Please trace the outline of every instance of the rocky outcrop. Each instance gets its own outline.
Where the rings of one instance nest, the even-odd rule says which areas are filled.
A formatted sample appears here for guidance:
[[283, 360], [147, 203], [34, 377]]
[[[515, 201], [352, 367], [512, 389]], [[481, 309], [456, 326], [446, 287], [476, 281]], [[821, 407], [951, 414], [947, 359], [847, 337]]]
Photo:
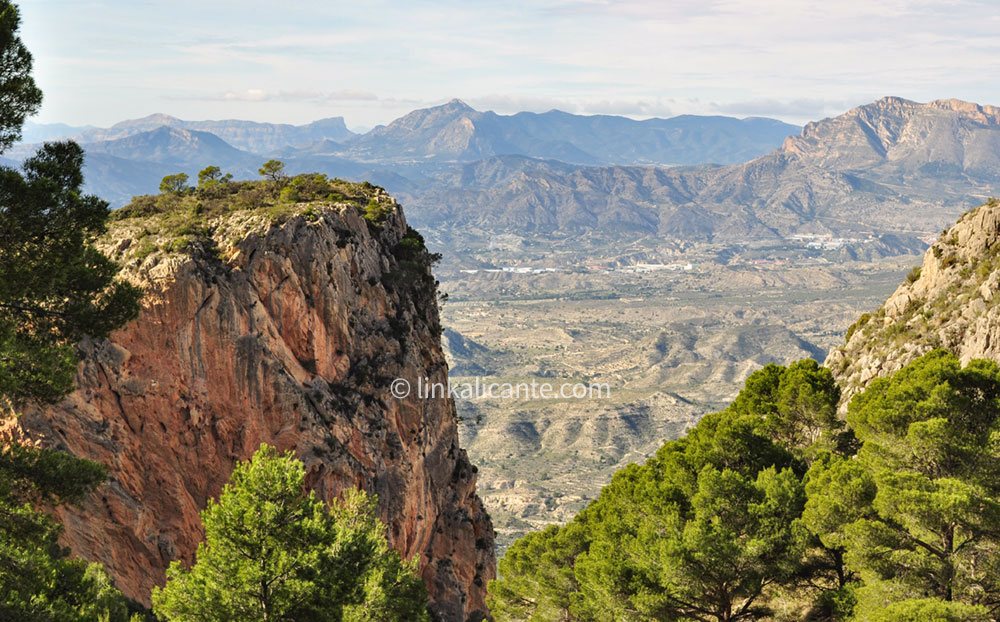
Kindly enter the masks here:
[[887, 180], [894, 175], [911, 176], [955, 176], [962, 173], [993, 179], [1000, 173], [1000, 159], [997, 148], [1000, 143], [1000, 108], [952, 99], [920, 103], [897, 97], [885, 97], [867, 105], [857, 107], [837, 117], [807, 124], [800, 135], [787, 138], [783, 146], [783, 151], [811, 161], [816, 166], [833, 170], [869, 170], [872, 178]]
[[1000, 361], [1000, 203], [992, 200], [968, 212], [953, 226], [943, 232], [939, 240], [928, 249], [922, 262], [875, 313], [863, 316], [848, 332], [846, 343], [829, 354], [826, 363], [834, 372], [844, 391], [844, 404], [873, 378], [891, 374], [931, 349], [944, 348], [955, 352], [964, 363], [977, 358], [987, 358]]
[[[263, 442], [294, 451], [308, 468], [308, 482], [326, 501], [334, 500], [345, 487], [358, 486], [378, 495], [378, 508], [394, 546], [407, 558], [417, 557], [438, 619], [462, 622], [484, 616], [486, 583], [495, 576], [492, 525], [476, 493], [477, 471], [459, 445], [452, 400], [395, 399], [389, 389], [393, 378], [447, 380], [435, 295], [428, 264], [402, 258], [399, 243], [408, 229], [397, 205], [379, 226], [367, 222], [357, 204], [304, 205], [280, 215], [264, 210], [232, 212], [211, 225], [214, 238], [189, 244], [184, 252], [143, 252], [139, 240], [145, 226], [141, 220], [122, 220], [105, 240], [108, 249], [129, 261], [128, 275], [148, 291], [140, 317], [106, 341], [85, 343], [75, 392], [58, 405], [24, 414], [8, 433], [108, 464], [111, 481], [79, 508], [60, 508], [66, 543], [79, 557], [103, 563], [126, 595], [147, 603], [152, 586], [164, 583], [164, 570], [173, 559], [191, 561], [202, 535], [198, 513], [218, 493], [238, 461], [248, 458]], [[376, 189], [375, 200], [393, 203]]]

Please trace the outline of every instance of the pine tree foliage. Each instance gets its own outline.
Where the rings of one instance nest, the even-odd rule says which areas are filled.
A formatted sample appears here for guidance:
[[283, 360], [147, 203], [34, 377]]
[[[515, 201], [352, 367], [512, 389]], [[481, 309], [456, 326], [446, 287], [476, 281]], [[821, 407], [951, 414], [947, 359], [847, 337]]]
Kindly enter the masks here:
[[290, 454], [280, 455], [274, 448], [262, 446], [252, 459], [238, 466], [218, 500], [211, 501], [202, 516], [206, 536], [190, 569], [175, 561], [169, 569], [167, 587], [153, 591], [154, 612], [166, 622], [305, 622], [342, 621], [417, 622], [426, 619], [427, 592], [412, 562], [406, 562], [388, 545], [383, 524], [375, 517], [375, 499], [357, 490], [349, 490], [340, 502], [329, 507], [304, 487], [306, 469]]
[[[858, 622], [996, 620], [1000, 610], [1000, 366], [990, 361], [973, 361], [964, 367], [953, 354], [934, 350], [890, 377], [877, 379], [851, 401], [845, 421], [837, 417], [839, 391], [829, 371], [808, 360], [787, 366], [769, 365], [749, 376], [744, 389], [728, 409], [705, 416], [684, 438], [667, 443], [649, 462], [619, 471], [597, 499], [567, 525], [530, 534], [512, 545], [500, 563], [500, 578], [490, 584], [492, 610], [499, 621], [621, 621], [854, 620]], [[791, 601], [798, 613], [787, 613]]]

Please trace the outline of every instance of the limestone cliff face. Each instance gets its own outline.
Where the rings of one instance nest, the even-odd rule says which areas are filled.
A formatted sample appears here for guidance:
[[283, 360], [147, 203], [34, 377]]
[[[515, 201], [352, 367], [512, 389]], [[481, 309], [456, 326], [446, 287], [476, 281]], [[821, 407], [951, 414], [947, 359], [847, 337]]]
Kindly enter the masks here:
[[[485, 610], [485, 586], [494, 576], [493, 529], [475, 489], [476, 469], [459, 446], [454, 405], [450, 400], [395, 399], [389, 383], [398, 377], [446, 382], [447, 367], [440, 345], [438, 313], [426, 266], [422, 272], [392, 254], [408, 228], [397, 205], [380, 227], [368, 226], [357, 206], [330, 204], [274, 222], [256, 212], [236, 213], [214, 224], [214, 241], [184, 251], [130, 259], [129, 275], [149, 291], [140, 317], [106, 341], [83, 344], [84, 359], [77, 374], [78, 390], [57, 406], [27, 413], [8, 432], [110, 465], [111, 481], [81, 507], [60, 509], [67, 543], [78, 556], [103, 563], [126, 595], [148, 603], [150, 588], [165, 581], [164, 570], [173, 559], [190, 561], [202, 536], [198, 514], [209, 498], [218, 495], [238, 460], [247, 459], [263, 442], [294, 451], [306, 464], [310, 485], [329, 501], [347, 486], [360, 486], [379, 497], [379, 511], [394, 546], [407, 558], [417, 556], [438, 617], [449, 622], [480, 618]], [[108, 248], [125, 256], [140, 226], [124, 221], [108, 236]]]
[[933, 348], [945, 348], [956, 353], [964, 363], [976, 358], [987, 358], [1000, 361], [1000, 203], [992, 201], [967, 213], [952, 227], [943, 232], [939, 240], [928, 249], [922, 263], [873, 315], [862, 317], [849, 332], [845, 345], [831, 352], [826, 363], [833, 371], [844, 389], [844, 403], [874, 378], [891, 374]]

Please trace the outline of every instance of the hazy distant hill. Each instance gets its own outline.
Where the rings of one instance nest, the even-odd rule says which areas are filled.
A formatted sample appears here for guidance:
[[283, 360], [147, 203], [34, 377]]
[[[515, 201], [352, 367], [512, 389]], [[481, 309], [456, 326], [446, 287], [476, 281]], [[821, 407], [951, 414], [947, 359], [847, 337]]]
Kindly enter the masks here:
[[750, 239], [778, 239], [797, 234], [865, 235], [889, 232], [917, 236], [932, 232], [1000, 187], [1000, 110], [953, 100], [921, 104], [897, 98], [885, 98], [835, 117], [807, 125], [801, 136], [789, 137], [779, 149], [743, 164], [664, 169], [632, 166], [574, 167], [526, 158], [493, 158], [438, 174], [415, 190], [403, 192], [412, 220], [424, 227], [450, 226], [461, 230], [533, 232], [629, 231], [716, 242], [735, 242]]
[[350, 141], [342, 155], [373, 161], [408, 161], [430, 158], [467, 161], [500, 155], [521, 155], [584, 164], [658, 164], [663, 165], [741, 162], [774, 147], [800, 128], [771, 119], [738, 119], [726, 117], [692, 116], [637, 121], [623, 117], [600, 115], [590, 116], [576, 115], [554, 110], [541, 114], [524, 112], [509, 116], [477, 111], [460, 100], [453, 100], [445, 105], [415, 111], [391, 123]]
[[163, 114], [154, 114], [139, 119], [123, 121], [105, 129], [97, 128], [84, 131], [74, 137], [79, 141], [85, 143], [115, 140], [163, 127], [169, 127], [211, 133], [239, 149], [260, 154], [271, 152], [289, 146], [304, 145], [327, 139], [341, 141], [355, 135], [347, 129], [342, 117], [323, 119], [304, 125], [275, 124], [238, 120], [204, 121], [187, 121]]
[[212, 133], [188, 130], [165, 126], [161, 126], [155, 129], [116, 139], [86, 144], [87, 153], [102, 153], [129, 160], [161, 163], [180, 169], [184, 169], [214, 164], [228, 169], [248, 169], [260, 164], [260, 157], [235, 148], [228, 143]]
[[57, 140], [80, 134], [88, 130], [95, 129], [91, 126], [78, 127], [60, 123], [46, 124], [39, 124], [28, 120], [23, 127], [22, 141], [25, 143], [38, 143]]

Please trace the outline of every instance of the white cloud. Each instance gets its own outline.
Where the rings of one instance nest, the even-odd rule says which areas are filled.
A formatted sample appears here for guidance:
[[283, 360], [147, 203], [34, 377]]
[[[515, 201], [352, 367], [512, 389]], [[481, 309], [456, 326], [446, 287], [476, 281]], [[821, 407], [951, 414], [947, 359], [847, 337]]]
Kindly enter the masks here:
[[330, 103], [364, 101], [378, 101], [379, 99], [377, 95], [368, 91], [357, 89], [348, 89], [336, 91], [295, 90], [291, 91], [269, 91], [262, 89], [248, 89], [243, 91], [228, 91], [224, 93], [201, 96], [193, 96], [192, 99], [202, 99], [208, 101], [272, 102], [294, 102], [298, 101], [322, 103]]
[[[521, 110], [663, 116], [685, 113], [779, 116], [800, 123], [890, 94], [921, 100], [952, 97], [999, 104], [1000, 16], [993, 0], [527, 0], [514, 3], [472, 3], [455, 0], [370, 0], [364, 3], [276, 3], [259, 0], [153, 3], [105, 0], [97, 12], [91, 3], [42, 0], [23, 4], [25, 38], [36, 57], [39, 79], [47, 95], [42, 120], [104, 124], [161, 110], [187, 118], [217, 116], [305, 122], [320, 116], [345, 115], [351, 123], [370, 125], [386, 122], [409, 109], [460, 97], [476, 107], [510, 113]], [[198, 14], [198, 20], [177, 20], [182, 14]]]

